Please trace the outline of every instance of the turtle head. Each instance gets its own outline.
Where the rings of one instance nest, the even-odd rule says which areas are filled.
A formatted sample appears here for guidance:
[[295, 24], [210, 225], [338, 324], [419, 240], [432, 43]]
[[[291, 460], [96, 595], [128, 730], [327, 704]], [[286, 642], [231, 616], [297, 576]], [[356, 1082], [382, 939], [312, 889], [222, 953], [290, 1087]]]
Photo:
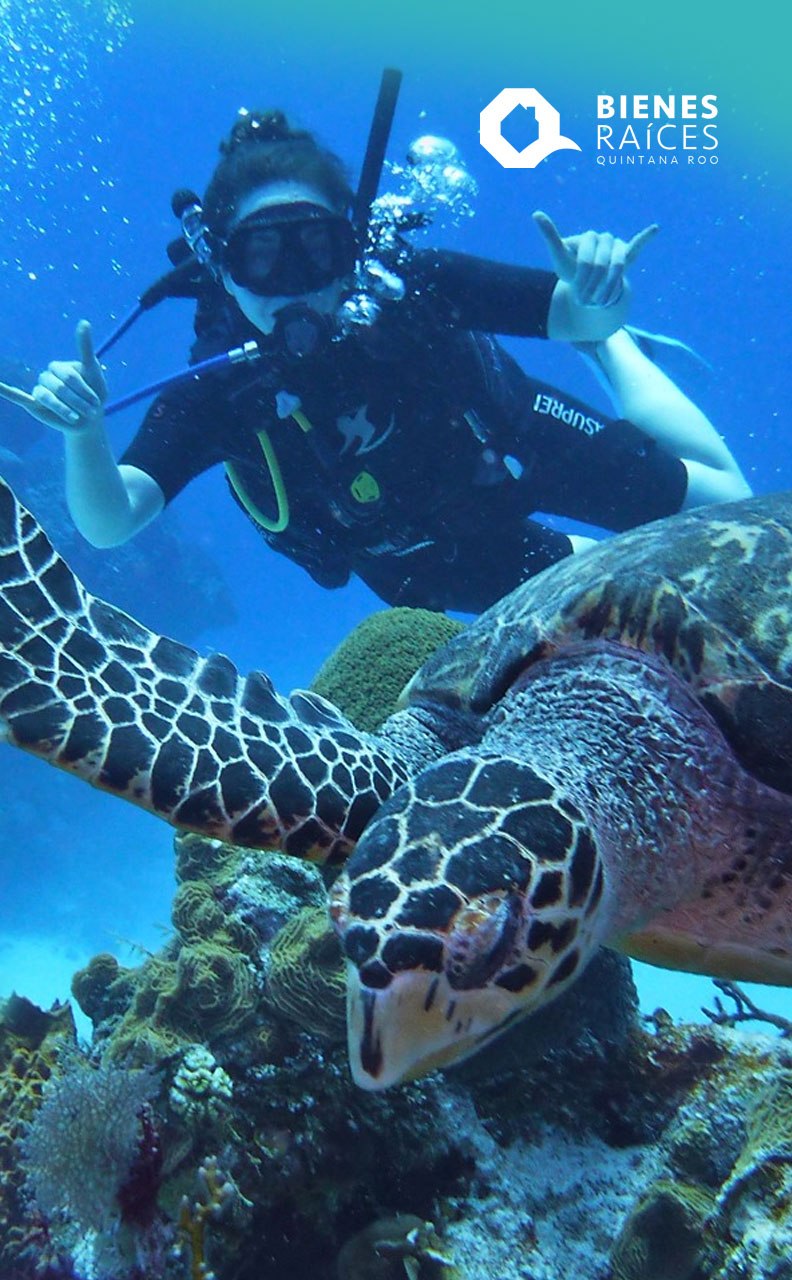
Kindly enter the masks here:
[[334, 889], [331, 914], [348, 958], [348, 1031], [351, 1068], [358, 1085], [377, 1090], [469, 1057], [523, 1015], [556, 997], [582, 971], [602, 935], [598, 911], [605, 879], [597, 847], [579, 812], [556, 792], [552, 784], [517, 758], [477, 756], [466, 750], [445, 757], [395, 793], [367, 829]]

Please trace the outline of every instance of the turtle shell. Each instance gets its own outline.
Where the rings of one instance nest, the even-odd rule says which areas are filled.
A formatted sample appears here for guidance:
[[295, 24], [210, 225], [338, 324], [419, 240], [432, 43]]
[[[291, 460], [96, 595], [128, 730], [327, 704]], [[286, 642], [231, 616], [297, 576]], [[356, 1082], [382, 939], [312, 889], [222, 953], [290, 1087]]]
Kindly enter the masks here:
[[505, 694], [527, 667], [572, 645], [605, 639], [664, 659], [691, 688], [717, 722], [743, 767], [762, 783], [792, 795], [792, 542], [792, 491], [741, 502], [698, 508], [615, 537], [579, 555], [571, 556], [517, 588], [431, 657], [408, 687], [410, 703], [439, 703], [483, 715]]

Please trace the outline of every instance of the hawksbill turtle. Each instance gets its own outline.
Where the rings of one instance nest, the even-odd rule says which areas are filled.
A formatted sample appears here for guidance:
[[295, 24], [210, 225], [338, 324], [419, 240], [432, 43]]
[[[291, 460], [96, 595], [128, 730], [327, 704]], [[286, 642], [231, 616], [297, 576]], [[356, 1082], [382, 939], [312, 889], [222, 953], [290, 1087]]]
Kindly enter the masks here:
[[0, 715], [7, 740], [186, 829], [253, 847], [275, 848], [342, 868], [331, 892], [331, 912], [349, 961], [349, 1051], [354, 1078], [365, 1087], [380, 1088], [463, 1058], [569, 986], [603, 943], [668, 967], [792, 986], [792, 492], [694, 510], [624, 534], [546, 570], [505, 598], [432, 656], [411, 682], [400, 708], [375, 736], [361, 733], [329, 702], [299, 690], [282, 699], [264, 674], [241, 677], [227, 657], [200, 655], [89, 596], [9, 489], [0, 489]]

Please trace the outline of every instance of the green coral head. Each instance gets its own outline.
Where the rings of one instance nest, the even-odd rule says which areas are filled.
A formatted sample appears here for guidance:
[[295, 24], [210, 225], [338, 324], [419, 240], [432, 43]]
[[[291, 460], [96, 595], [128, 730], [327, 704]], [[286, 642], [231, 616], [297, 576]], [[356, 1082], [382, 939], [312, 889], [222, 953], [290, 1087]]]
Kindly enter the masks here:
[[331, 701], [361, 730], [374, 733], [395, 709], [405, 686], [433, 652], [463, 629], [463, 624], [442, 614], [422, 609], [396, 607], [380, 611], [364, 619], [326, 660], [311, 685], [312, 690]]
[[523, 1015], [556, 997], [582, 970], [599, 942], [604, 874], [596, 845], [579, 812], [557, 794], [552, 784], [518, 758], [476, 755], [467, 749], [445, 757], [402, 788], [386, 803], [365, 833], [334, 890], [331, 913], [348, 961], [348, 1031], [351, 1066], [357, 1084], [377, 1090], [467, 1057]]

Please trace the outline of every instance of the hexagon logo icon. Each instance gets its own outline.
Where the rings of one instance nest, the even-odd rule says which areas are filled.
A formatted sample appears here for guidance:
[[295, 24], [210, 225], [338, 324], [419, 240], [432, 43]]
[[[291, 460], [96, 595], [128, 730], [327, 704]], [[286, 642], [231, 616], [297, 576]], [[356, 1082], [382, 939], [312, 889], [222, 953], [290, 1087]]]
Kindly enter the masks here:
[[[555, 151], [566, 149], [582, 150], [575, 142], [560, 133], [560, 113], [534, 88], [505, 88], [480, 113], [480, 143], [505, 168], [533, 168]], [[516, 148], [502, 135], [502, 123], [517, 106], [534, 109], [538, 130], [538, 137], [521, 151]]]

